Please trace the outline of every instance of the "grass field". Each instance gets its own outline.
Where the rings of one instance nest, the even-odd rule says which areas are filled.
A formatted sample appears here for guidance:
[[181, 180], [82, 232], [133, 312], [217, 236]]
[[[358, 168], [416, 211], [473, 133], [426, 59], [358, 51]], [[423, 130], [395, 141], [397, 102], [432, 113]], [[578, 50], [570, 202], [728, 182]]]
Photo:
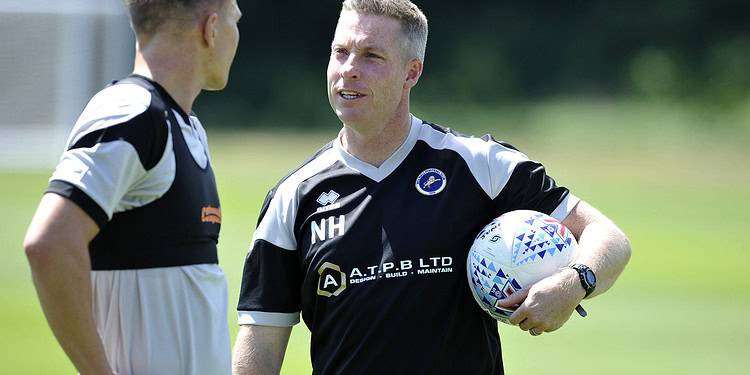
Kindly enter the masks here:
[[[543, 161], [554, 178], [613, 218], [632, 239], [633, 257], [624, 275], [608, 294], [587, 303], [588, 319], [574, 317], [560, 331], [534, 338], [512, 327], [500, 326], [507, 374], [745, 374], [750, 366], [750, 325], [747, 312], [750, 308], [750, 247], [743, 237], [750, 222], [750, 157], [748, 132], [742, 129], [723, 131], [702, 127], [677, 127], [680, 117], [665, 111], [616, 112], [596, 107], [572, 109], [546, 108], [522, 117], [520, 130], [486, 116], [474, 123], [515, 144], [532, 158]], [[71, 374], [75, 372], [50, 333], [37, 302], [21, 245], [23, 234], [47, 181], [49, 171], [0, 174], [0, 199], [5, 213], [0, 224], [0, 241], [5, 252], [0, 270], [0, 374]], [[230, 284], [230, 319], [232, 338], [236, 333], [234, 309], [244, 258], [258, 211], [267, 190], [286, 172], [335, 133], [333, 127], [328, 133], [269, 133], [249, 132], [219, 133], [209, 130], [224, 214], [219, 254]], [[283, 370], [284, 374], [310, 374], [309, 333], [303, 324], [295, 327]], [[444, 116], [425, 118], [440, 123]], [[460, 131], [475, 133], [474, 129], [458, 127]]]

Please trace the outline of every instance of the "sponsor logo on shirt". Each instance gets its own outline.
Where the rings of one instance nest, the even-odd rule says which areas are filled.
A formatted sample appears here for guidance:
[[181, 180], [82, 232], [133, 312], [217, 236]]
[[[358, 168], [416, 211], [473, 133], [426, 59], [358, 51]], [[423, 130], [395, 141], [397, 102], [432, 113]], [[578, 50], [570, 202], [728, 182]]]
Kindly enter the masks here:
[[346, 272], [339, 266], [329, 262], [323, 263], [319, 268], [318, 295], [328, 297], [337, 296], [346, 289], [348, 285], [352, 285], [365, 283], [380, 279], [394, 279], [406, 277], [428, 277], [438, 274], [454, 272], [453, 258], [444, 256], [431, 257], [384, 262], [378, 265], [355, 267]]
[[337, 296], [346, 289], [347, 284], [346, 275], [340, 268], [338, 265], [328, 262], [324, 262], [318, 270], [319, 276], [317, 294], [326, 297]]
[[209, 206], [202, 207], [201, 214], [201, 222], [206, 222], [216, 224], [221, 224], [221, 209], [216, 207]]
[[417, 178], [415, 184], [416, 189], [423, 195], [431, 196], [440, 193], [445, 187], [447, 183], [446, 175], [440, 170], [435, 168], [429, 168], [420, 173]]

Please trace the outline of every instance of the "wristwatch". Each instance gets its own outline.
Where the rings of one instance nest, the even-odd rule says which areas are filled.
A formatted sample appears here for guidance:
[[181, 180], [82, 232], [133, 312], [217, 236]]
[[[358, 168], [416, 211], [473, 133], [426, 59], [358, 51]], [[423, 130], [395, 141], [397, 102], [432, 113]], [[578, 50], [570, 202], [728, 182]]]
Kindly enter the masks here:
[[574, 264], [569, 267], [574, 269], [578, 273], [581, 284], [584, 289], [586, 293], [584, 298], [588, 297], [594, 290], [596, 286], [597, 281], [596, 276], [592, 270], [587, 266], [583, 264]]

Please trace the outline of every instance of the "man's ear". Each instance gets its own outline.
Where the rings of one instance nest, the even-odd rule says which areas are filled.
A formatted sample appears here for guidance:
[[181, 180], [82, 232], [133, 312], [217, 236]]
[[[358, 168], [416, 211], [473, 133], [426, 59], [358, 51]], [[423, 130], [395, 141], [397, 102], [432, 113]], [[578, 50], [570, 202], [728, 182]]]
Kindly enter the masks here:
[[423, 71], [423, 64], [420, 59], [414, 58], [407, 63], [407, 73], [406, 78], [404, 84], [404, 88], [410, 88], [415, 87]]
[[209, 48], [213, 48], [215, 44], [215, 40], [217, 36], [218, 30], [218, 25], [219, 17], [217, 13], [212, 13], [206, 17], [204, 22], [202, 26], [203, 30], [203, 35], [204, 41]]

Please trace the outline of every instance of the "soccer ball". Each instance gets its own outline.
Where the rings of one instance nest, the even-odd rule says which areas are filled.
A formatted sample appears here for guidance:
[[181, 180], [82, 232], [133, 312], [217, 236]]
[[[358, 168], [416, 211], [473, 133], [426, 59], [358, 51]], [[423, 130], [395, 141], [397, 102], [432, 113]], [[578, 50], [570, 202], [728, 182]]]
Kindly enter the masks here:
[[575, 258], [577, 243], [571, 232], [559, 221], [543, 213], [526, 210], [517, 210], [502, 215], [485, 226], [476, 237], [469, 252], [467, 263], [467, 274], [470, 288], [474, 298], [481, 308], [497, 320], [506, 323], [514, 310], [498, 307], [497, 303], [518, 291], [539, 281], [570, 265]]

